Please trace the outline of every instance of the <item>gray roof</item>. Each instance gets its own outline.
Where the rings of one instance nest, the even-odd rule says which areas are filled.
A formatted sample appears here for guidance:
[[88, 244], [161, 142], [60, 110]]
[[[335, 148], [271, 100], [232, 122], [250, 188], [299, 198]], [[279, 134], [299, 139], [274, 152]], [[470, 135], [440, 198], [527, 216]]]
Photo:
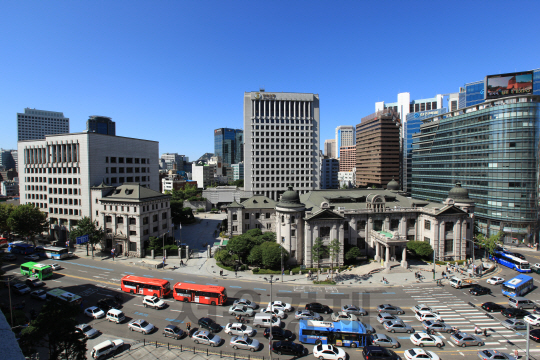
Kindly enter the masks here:
[[330, 190], [313, 190], [300, 196], [300, 200], [305, 206], [307, 210], [311, 210], [315, 214], [320, 210], [322, 202], [327, 202], [330, 206], [335, 208], [342, 207], [348, 210], [358, 210], [367, 209], [367, 203], [377, 195], [385, 197], [386, 207], [392, 207], [397, 206], [405, 208], [410, 208], [414, 207], [421, 208], [443, 208], [445, 205], [441, 203], [431, 202], [409, 198], [392, 191], [383, 189], [332, 189]]
[[170, 196], [148, 188], [142, 186], [138, 183], [125, 183], [122, 185], [117, 187], [109, 194], [103, 197], [101, 201], [124, 201], [133, 202], [148, 201], [153, 199], [166, 198], [170, 198]]
[[247, 209], [251, 208], [254, 209], [274, 209], [276, 205], [275, 201], [265, 196], [261, 195], [255, 195], [241, 203], [242, 206]]
[[232, 203], [227, 206], [227, 208], [243, 208], [243, 206], [234, 200]]

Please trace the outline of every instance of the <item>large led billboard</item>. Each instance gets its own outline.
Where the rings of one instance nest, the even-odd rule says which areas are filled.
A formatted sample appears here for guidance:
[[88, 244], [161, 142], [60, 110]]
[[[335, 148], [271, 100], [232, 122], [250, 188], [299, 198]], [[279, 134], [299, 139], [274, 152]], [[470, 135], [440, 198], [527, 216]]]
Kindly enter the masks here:
[[523, 94], [533, 94], [533, 72], [529, 71], [525, 72], [511, 73], [486, 76], [485, 83], [485, 88], [486, 99], [492, 99]]

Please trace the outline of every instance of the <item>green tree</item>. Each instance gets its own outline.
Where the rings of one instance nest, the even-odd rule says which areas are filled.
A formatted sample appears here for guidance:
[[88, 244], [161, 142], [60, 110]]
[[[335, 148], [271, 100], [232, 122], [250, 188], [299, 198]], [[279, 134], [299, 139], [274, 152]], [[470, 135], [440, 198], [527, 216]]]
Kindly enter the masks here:
[[335, 260], [337, 266], [338, 264], [339, 266], [338, 260], [339, 262], [339, 256], [341, 252], [341, 245], [338, 239], [333, 239], [330, 243], [328, 247], [331, 262], [332, 276], [332, 281], [333, 279], [333, 266]]
[[412, 251], [413, 252], [418, 256], [423, 258], [427, 258], [433, 255], [433, 250], [429, 242], [421, 241], [408, 241], [407, 244], [407, 249]]
[[242, 179], [237, 180], [233, 181], [233, 185], [237, 186], [238, 187], [244, 187], [244, 180]]
[[8, 225], [8, 220], [12, 212], [15, 208], [15, 206], [11, 204], [0, 204], [0, 230], [8, 232], [8, 235], [11, 231], [11, 227]]
[[171, 219], [173, 224], [178, 225], [182, 223], [183, 211], [183, 201], [181, 200], [171, 200], [170, 202], [171, 214]]
[[86, 244], [87, 255], [88, 257], [88, 251], [89, 245], [91, 245], [92, 251], [92, 258], [94, 255], [94, 246], [104, 239], [105, 234], [104, 230], [98, 225], [97, 221], [93, 221], [88, 217], [85, 216], [79, 221], [75, 227], [71, 229], [69, 236], [72, 241], [76, 241], [76, 238], [81, 236], [88, 235], [89, 240]]
[[235, 265], [237, 260], [238, 260], [238, 256], [234, 254], [230, 254], [226, 249], [219, 249], [214, 255], [214, 259], [215, 257], [216, 262], [220, 263], [226, 266], [233, 266]]
[[[324, 245], [323, 240], [319, 237], [317, 237], [312, 247], [312, 254], [313, 258], [317, 260], [317, 267], [320, 268], [320, 261], [323, 256], [327, 254], [327, 249]], [[319, 272], [317, 272], [317, 281], [319, 281]]]
[[263, 250], [261, 246], [262, 245], [256, 245], [251, 249], [250, 253], [247, 258], [248, 262], [253, 265], [261, 265], [262, 263], [262, 254]]
[[54, 300], [46, 302], [43, 306], [36, 319], [30, 322], [29, 326], [22, 331], [20, 344], [24, 354], [29, 355], [35, 352], [36, 347], [44, 347], [48, 348], [49, 354], [49, 359], [58, 359], [81, 360], [86, 359], [87, 341], [85, 337], [75, 333], [75, 327], [78, 323], [76, 318], [80, 311], [79, 305], [75, 304], [62, 303]]
[[477, 235], [477, 240], [481, 243], [485, 250], [489, 255], [493, 255], [494, 252], [501, 243], [501, 239], [504, 235], [505, 234], [501, 231], [500, 231], [496, 234], [492, 235], [487, 238], [483, 235], [481, 234]]
[[354, 262], [360, 255], [361, 257], [361, 252], [359, 248], [357, 247], [352, 247], [345, 255], [345, 259], [349, 262]]
[[250, 239], [249, 235], [244, 234], [237, 236], [230, 239], [227, 244], [226, 248], [229, 253], [238, 255], [239, 259], [243, 262], [245, 261], [247, 256], [255, 245]]
[[7, 222], [10, 229], [15, 233], [21, 236], [29, 238], [35, 247], [36, 245], [35, 240], [35, 236], [47, 231], [49, 226], [46, 213], [42, 212], [32, 204], [24, 204], [26, 205], [21, 205], [12, 210]]
[[262, 263], [265, 268], [272, 269], [280, 269], [281, 265], [282, 254], [283, 256], [283, 261], [284, 265], [288, 260], [289, 256], [288, 252], [275, 242], [265, 242], [260, 246], [262, 251]]

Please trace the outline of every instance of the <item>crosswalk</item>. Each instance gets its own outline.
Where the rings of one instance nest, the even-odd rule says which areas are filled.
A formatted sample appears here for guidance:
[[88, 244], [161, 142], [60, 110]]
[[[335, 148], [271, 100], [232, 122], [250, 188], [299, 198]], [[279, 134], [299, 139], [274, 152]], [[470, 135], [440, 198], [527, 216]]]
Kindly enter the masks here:
[[[501, 350], [512, 351], [517, 347], [524, 348], [526, 340], [525, 335], [508, 329], [501, 325], [500, 321], [489, 318], [481, 308], [471, 306], [471, 304], [458, 298], [452, 291], [452, 289], [447, 290], [440, 287], [426, 288], [404, 287], [403, 290], [415, 300], [417, 304], [424, 304], [431, 307], [440, 314], [445, 323], [455, 327], [464, 332], [473, 333], [476, 325], [481, 329], [487, 328], [489, 337], [485, 338], [485, 346], [492, 349]], [[437, 334], [445, 340], [446, 344], [455, 347], [448, 334], [439, 333]], [[408, 318], [404, 316], [404, 322], [417, 322], [413, 314]]]

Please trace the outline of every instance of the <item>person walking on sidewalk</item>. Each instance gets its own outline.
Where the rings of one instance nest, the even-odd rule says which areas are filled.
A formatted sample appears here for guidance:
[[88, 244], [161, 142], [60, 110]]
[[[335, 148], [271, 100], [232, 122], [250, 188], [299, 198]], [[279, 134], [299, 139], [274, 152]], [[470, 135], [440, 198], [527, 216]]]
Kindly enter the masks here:
[[181, 258], [180, 262], [180, 266], [184, 266], [183, 260]]

